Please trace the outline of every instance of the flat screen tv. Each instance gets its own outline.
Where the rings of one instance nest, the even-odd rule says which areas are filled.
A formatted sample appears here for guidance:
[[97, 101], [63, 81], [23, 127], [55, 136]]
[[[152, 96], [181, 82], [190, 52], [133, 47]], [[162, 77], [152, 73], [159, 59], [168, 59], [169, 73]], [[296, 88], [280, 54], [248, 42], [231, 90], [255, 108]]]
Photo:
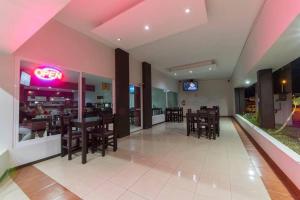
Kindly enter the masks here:
[[183, 91], [198, 91], [198, 82], [193, 80], [185, 80], [187, 81], [183, 81]]
[[30, 74], [27, 73], [23, 71], [21, 73], [20, 79], [20, 83], [21, 85], [30, 86], [31, 78]]

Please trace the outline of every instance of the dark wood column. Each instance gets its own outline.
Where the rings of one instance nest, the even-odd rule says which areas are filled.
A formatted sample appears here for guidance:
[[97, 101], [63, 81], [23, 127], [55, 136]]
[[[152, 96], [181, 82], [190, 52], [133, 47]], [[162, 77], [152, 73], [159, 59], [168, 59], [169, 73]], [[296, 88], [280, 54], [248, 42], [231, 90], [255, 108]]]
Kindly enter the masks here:
[[115, 99], [116, 105], [116, 115], [115, 130], [119, 137], [124, 137], [130, 135], [129, 114], [129, 54], [121, 49], [116, 49], [115, 52], [115, 93], [116, 101]]
[[258, 104], [259, 122], [261, 127], [264, 128], [268, 128], [270, 129], [275, 128], [275, 121], [274, 104], [273, 83], [272, 73], [272, 69], [264, 69], [266, 70], [261, 70], [257, 72], [257, 84]]
[[245, 88], [235, 88], [235, 110], [236, 114], [243, 114], [245, 111]]
[[82, 77], [82, 84], [81, 82], [82, 86], [82, 92], [81, 96], [82, 94], [81, 98], [82, 102], [81, 104], [82, 116], [81, 116], [83, 120], [85, 116], [85, 109], [86, 105], [84, 104], [86, 104], [85, 100], [86, 96], [86, 78]]
[[143, 128], [146, 129], [151, 128], [152, 126], [152, 88], [151, 69], [151, 64], [144, 62], [142, 64], [142, 72], [143, 90]]

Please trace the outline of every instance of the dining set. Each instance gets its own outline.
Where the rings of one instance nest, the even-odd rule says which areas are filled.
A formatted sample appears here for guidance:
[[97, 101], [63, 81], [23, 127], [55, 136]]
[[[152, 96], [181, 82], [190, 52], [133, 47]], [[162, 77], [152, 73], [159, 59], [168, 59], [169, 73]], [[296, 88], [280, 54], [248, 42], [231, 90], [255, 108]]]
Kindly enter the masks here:
[[164, 113], [166, 113], [165, 117], [166, 117], [165, 121], [168, 122], [183, 122], [183, 108], [181, 107], [173, 107], [169, 108], [166, 108], [166, 112]]
[[114, 125], [115, 123], [115, 114], [107, 113], [100, 113], [99, 116], [91, 117], [84, 118], [80, 120], [78, 119], [74, 119], [70, 116], [60, 116], [61, 126], [61, 156], [63, 157], [68, 154], [68, 160], [72, 160], [72, 154], [81, 150], [82, 156], [82, 164], [85, 164], [87, 161], [87, 155], [90, 149], [92, 154], [99, 150], [103, 157], [110, 146], [114, 152], [117, 150], [117, 136]]
[[203, 134], [206, 138], [211, 139], [215, 139], [220, 136], [220, 110], [218, 106], [214, 106], [210, 108], [206, 106], [201, 106], [200, 109], [193, 113], [191, 109], [188, 109], [187, 113], [186, 114], [187, 132], [187, 136], [191, 136], [191, 133], [196, 133], [199, 139]]

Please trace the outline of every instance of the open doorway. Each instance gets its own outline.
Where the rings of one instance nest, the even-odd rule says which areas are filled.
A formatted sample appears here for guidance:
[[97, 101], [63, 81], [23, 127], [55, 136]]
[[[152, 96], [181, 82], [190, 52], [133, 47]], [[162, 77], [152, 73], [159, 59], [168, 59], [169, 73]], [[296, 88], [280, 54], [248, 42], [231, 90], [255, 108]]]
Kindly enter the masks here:
[[130, 132], [134, 132], [142, 129], [141, 124], [141, 88], [138, 86], [133, 85], [129, 85], [129, 118], [130, 128]]

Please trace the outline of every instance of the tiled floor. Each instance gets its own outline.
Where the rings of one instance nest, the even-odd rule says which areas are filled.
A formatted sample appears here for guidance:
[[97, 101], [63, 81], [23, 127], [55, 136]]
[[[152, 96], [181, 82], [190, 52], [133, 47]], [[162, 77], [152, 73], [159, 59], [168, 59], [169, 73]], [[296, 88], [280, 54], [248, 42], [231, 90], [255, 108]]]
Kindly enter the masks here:
[[295, 186], [291, 185], [291, 183], [273, 163], [267, 162], [265, 157], [262, 156], [262, 154], [250, 140], [245, 133], [238, 124], [234, 120], [234, 124], [240, 136], [249, 155], [251, 161], [256, 170], [260, 175], [272, 199], [273, 200], [294, 200], [292, 199], [300, 200], [300, 192]]
[[79, 200], [80, 198], [71, 192], [51, 178], [33, 166], [29, 166], [17, 170], [14, 174], [13, 172], [11, 176], [13, 180], [28, 197], [29, 199], [34, 200], [68, 200], [66, 199], [75, 200]]
[[183, 124], [170, 123], [156, 126], [151, 129], [133, 134], [132, 136], [119, 141], [119, 148], [117, 152], [110, 152], [104, 158], [97, 154], [88, 156], [88, 163], [82, 166], [80, 156], [70, 161], [65, 158], [58, 157], [35, 165], [40, 170], [83, 199], [111, 200], [109, 199], [135, 200], [155, 199], [172, 200], [181, 199], [206, 200], [269, 200], [270, 198], [255, 166], [251, 161], [245, 148], [230, 119], [221, 119], [221, 137], [214, 141], [203, 138], [185, 137], [186, 130]]
[[27, 196], [21, 189], [12, 179], [8, 178], [4, 179], [6, 180], [2, 180], [2, 181], [0, 184], [0, 199], [3, 200], [29, 200], [29, 198]]

